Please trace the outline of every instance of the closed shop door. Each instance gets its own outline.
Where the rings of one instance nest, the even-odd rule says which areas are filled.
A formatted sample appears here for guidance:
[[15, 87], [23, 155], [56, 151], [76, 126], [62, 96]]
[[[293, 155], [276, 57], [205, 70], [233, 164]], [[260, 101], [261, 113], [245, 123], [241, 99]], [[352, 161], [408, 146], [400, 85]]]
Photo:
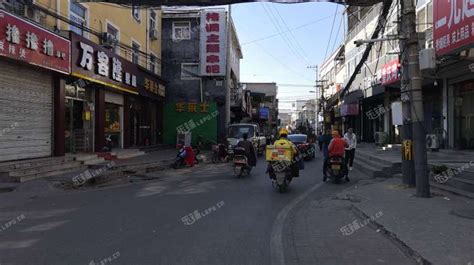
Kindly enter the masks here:
[[52, 127], [53, 101], [52, 77], [49, 72], [22, 65], [18, 65], [10, 62], [0, 61], [0, 157], [0, 161], [4, 161], [52, 156]]

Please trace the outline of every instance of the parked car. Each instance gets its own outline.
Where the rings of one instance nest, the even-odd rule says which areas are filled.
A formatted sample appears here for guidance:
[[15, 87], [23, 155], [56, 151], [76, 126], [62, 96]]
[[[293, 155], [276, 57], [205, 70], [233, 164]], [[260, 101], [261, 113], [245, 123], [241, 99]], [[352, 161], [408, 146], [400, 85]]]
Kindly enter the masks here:
[[315, 144], [308, 141], [308, 136], [304, 134], [292, 134], [288, 136], [288, 140], [294, 143], [297, 147], [300, 152], [302, 157], [306, 160], [311, 160], [315, 158]]
[[229, 151], [233, 150], [237, 144], [239, 140], [241, 140], [244, 133], [248, 133], [248, 140], [252, 142], [256, 151], [258, 155], [264, 155], [266, 148], [266, 143], [267, 141], [265, 136], [260, 133], [259, 127], [257, 124], [245, 123], [241, 123], [237, 124], [233, 124], [229, 125], [228, 134], [228, 138], [227, 138], [229, 146], [228, 147]]

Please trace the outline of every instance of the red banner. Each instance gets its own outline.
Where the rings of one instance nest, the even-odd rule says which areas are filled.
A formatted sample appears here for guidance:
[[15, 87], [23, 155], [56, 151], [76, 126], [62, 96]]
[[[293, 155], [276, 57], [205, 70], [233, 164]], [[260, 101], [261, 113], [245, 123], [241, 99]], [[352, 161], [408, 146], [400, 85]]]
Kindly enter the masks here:
[[474, 46], [474, 1], [470, 0], [453, 0], [449, 1], [445, 0], [434, 0], [433, 15], [434, 28], [433, 32], [434, 46], [437, 54], [441, 55], [458, 51], [469, 46]]
[[397, 59], [392, 61], [391, 61], [383, 66], [381, 70], [381, 83], [382, 85], [386, 85], [391, 84], [400, 80], [400, 70], [399, 72], [400, 67], [399, 60]]
[[70, 41], [23, 19], [15, 16], [0, 9], [0, 56], [3, 56], [21, 61], [66, 74], [69, 74], [71, 70], [70, 57]]

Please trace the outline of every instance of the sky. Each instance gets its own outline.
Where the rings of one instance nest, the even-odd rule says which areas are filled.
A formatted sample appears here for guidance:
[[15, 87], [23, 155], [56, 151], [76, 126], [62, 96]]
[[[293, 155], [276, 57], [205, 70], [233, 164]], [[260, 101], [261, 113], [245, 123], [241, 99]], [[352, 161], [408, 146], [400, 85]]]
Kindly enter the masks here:
[[[342, 43], [346, 25], [342, 19], [344, 6], [330, 3], [278, 4], [261, 2], [257, 3], [238, 4], [232, 6], [232, 15], [243, 52], [240, 77], [241, 82], [277, 82], [279, 89], [280, 109], [288, 109], [292, 106], [290, 100], [315, 98], [315, 94], [308, 92], [314, 89], [316, 74], [315, 69], [308, 69], [307, 66], [321, 65], [325, 59]], [[304, 85], [302, 86], [285, 86], [287, 85]]]

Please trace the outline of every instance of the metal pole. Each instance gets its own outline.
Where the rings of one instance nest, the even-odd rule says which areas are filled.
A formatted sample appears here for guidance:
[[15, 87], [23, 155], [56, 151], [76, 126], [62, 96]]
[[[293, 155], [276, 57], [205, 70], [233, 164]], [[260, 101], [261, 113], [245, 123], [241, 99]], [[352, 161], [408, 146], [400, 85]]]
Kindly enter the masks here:
[[[412, 143], [413, 143], [412, 119], [410, 101], [411, 97], [410, 88], [410, 79], [408, 71], [408, 57], [406, 52], [407, 42], [404, 38], [400, 38], [399, 46], [401, 53], [401, 92], [402, 106], [403, 124], [401, 132], [402, 140], [402, 179], [404, 184], [414, 188], [416, 184], [415, 177], [415, 168], [414, 164]], [[398, 20], [401, 24], [400, 25], [402, 32], [406, 32], [408, 25], [406, 20], [399, 16]], [[401, 0], [401, 9], [404, 10], [404, 2]]]
[[229, 5], [228, 8], [227, 29], [227, 39], [226, 72], [226, 84], [225, 105], [225, 127], [227, 132], [228, 127], [230, 124], [230, 93], [232, 92], [231, 85], [231, 64], [230, 60], [231, 54], [231, 40], [232, 42], [231, 33], [231, 19], [232, 5]]
[[406, 23], [405, 32], [404, 32], [407, 37], [407, 41], [404, 53], [408, 58], [408, 74], [410, 79], [411, 107], [414, 145], [413, 147], [414, 151], [416, 180], [416, 187], [417, 191], [416, 195], [420, 197], [430, 197], [430, 188], [427, 161], [426, 142], [426, 133], [423, 126], [424, 120], [422, 89], [422, 79], [419, 64], [418, 37], [416, 30], [416, 12], [413, 0], [403, 0], [402, 19]]

